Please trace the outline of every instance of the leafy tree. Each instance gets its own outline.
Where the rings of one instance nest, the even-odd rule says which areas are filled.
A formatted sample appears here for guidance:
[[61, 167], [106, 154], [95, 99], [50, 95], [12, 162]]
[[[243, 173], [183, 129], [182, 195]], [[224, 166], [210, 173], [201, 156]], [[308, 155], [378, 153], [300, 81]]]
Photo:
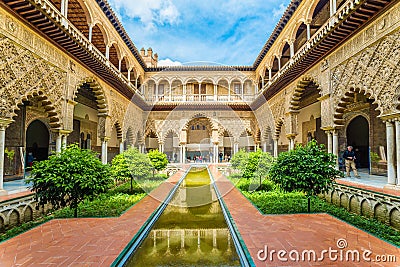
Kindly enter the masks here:
[[246, 168], [247, 163], [249, 154], [242, 149], [233, 155], [230, 161], [232, 168], [233, 168], [240, 171], [243, 174]]
[[275, 165], [270, 169], [270, 179], [280, 185], [282, 189], [289, 192], [296, 191], [303, 191], [308, 197], [308, 212], [310, 212], [310, 197], [325, 192], [331, 186], [335, 178], [341, 174], [341, 172], [335, 169], [335, 155], [325, 152], [323, 145], [318, 145], [314, 139], [304, 147], [300, 145], [293, 150], [288, 152], [284, 152], [280, 154]]
[[64, 149], [63, 151], [55, 155], [50, 156], [48, 160], [40, 161], [33, 165], [31, 177], [28, 181], [32, 183], [31, 190], [35, 192], [35, 197], [39, 205], [44, 205], [49, 203], [56, 209], [69, 206], [72, 209], [74, 209], [74, 216], [77, 217], [77, 212], [78, 204], [87, 198], [91, 199], [99, 194], [107, 191], [112, 183], [109, 173], [109, 166], [101, 163], [94, 152], [80, 149], [75, 143]]
[[[168, 164], [168, 160], [166, 154], [160, 152], [156, 149], [157, 150], [151, 150], [147, 155], [149, 158], [155, 170], [159, 171], [165, 169]], [[154, 176], [154, 170], [153, 172], [153, 178]]]
[[139, 180], [150, 176], [153, 166], [149, 158], [144, 154], [140, 153], [138, 149], [132, 147], [118, 155], [113, 159], [111, 167], [111, 173], [112, 177], [116, 180], [126, 180], [130, 179], [130, 188], [132, 194], [133, 188], [134, 178]]
[[273, 165], [274, 165], [275, 161], [274, 157], [269, 153], [267, 152], [261, 152], [260, 150], [256, 152], [259, 153], [258, 160], [258, 165], [254, 173], [254, 177], [259, 177], [260, 188], [262, 185], [262, 179], [268, 176], [268, 174]]

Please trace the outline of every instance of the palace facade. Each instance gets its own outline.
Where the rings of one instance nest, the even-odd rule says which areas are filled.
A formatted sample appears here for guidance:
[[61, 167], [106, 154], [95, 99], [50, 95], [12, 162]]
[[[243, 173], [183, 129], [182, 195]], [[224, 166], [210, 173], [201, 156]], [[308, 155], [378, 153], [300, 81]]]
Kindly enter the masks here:
[[[46, 159], [51, 153], [60, 151], [63, 145], [77, 142], [81, 147], [98, 151], [104, 164], [129, 146], [135, 146], [143, 152], [156, 148], [166, 153], [171, 162], [182, 163], [200, 156], [206, 161], [215, 162], [227, 160], [240, 149], [253, 150], [260, 148], [276, 156], [279, 152], [289, 150], [312, 139], [326, 145], [328, 151], [338, 156], [349, 145], [354, 145], [359, 158], [359, 167], [387, 173], [389, 187], [400, 186], [400, 1], [376, 0], [293, 0], [288, 7], [252, 66], [222, 66], [218, 65], [198, 66], [157, 67], [158, 56], [150, 49], [137, 49], [109, 5], [106, 0], [3, 0], [0, 5], [0, 191], [5, 175], [22, 175], [29, 152], [37, 160]], [[380, 157], [371, 162], [371, 154]]]

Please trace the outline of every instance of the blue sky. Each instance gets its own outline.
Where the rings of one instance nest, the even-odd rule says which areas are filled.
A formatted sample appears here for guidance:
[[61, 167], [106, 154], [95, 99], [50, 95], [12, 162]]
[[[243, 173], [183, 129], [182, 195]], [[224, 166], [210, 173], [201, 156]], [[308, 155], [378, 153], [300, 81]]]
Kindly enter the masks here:
[[110, 4], [121, 20], [126, 30], [138, 49], [152, 47], [154, 53], [158, 53], [160, 65], [173, 65], [186, 64], [192, 62], [203, 62], [227, 65], [252, 65], [290, 1], [286, 0], [281, 1], [271, 0], [145, 0], [109, 0]]

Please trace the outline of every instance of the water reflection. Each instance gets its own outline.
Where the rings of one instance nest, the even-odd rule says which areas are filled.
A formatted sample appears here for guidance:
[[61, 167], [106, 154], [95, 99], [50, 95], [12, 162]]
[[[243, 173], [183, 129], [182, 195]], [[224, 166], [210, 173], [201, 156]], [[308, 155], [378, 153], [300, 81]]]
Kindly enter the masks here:
[[130, 260], [127, 266], [240, 266], [239, 259], [214, 191], [209, 178], [207, 169], [193, 169], [187, 176], [168, 206], [136, 253]]

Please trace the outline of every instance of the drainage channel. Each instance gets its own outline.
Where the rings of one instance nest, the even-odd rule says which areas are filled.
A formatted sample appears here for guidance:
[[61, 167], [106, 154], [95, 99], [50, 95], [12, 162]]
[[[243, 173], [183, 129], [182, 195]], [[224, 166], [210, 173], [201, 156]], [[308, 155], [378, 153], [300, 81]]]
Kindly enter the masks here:
[[243, 242], [234, 225], [229, 213], [215, 184], [214, 180], [207, 166], [190, 168], [182, 177], [168, 195], [166, 199], [150, 217], [121, 254], [111, 266], [245, 266], [255, 266]]

